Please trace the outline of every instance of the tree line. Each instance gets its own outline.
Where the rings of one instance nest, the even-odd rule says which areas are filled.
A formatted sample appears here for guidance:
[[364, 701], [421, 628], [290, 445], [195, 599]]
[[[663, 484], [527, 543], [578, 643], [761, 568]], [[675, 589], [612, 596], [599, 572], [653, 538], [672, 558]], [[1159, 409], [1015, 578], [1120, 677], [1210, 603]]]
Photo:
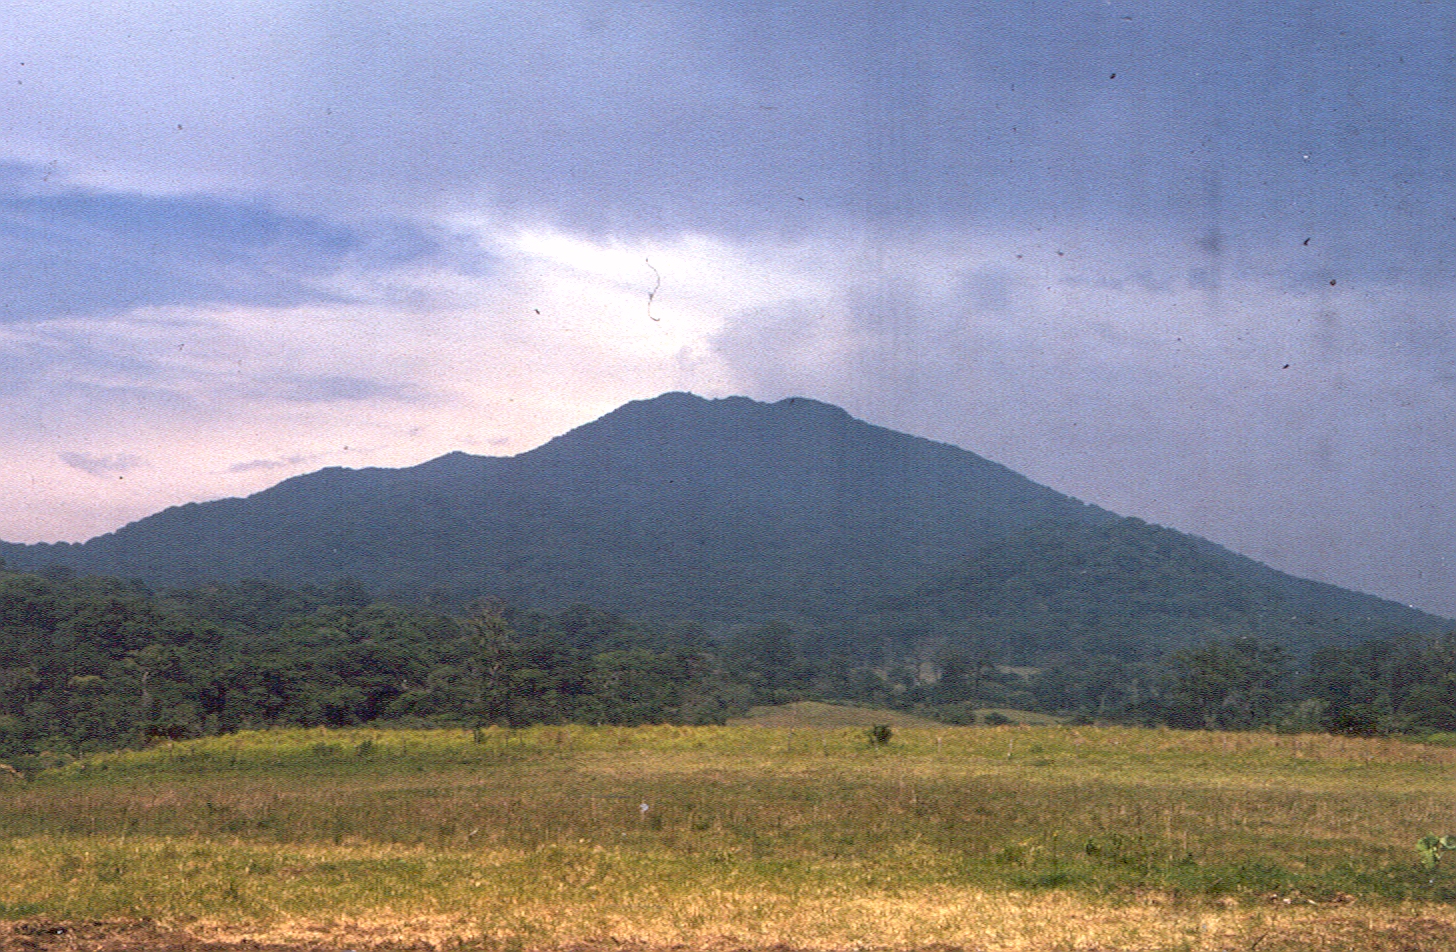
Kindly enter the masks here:
[[0, 570], [0, 760], [15, 762], [250, 728], [379, 724], [456, 726], [546, 723], [720, 723], [757, 705], [812, 699], [879, 705], [965, 724], [992, 707], [1038, 711], [1070, 717], [1190, 728], [1324, 730], [1355, 734], [1456, 731], [1456, 635], [1402, 634], [1348, 646], [1327, 645], [1298, 660], [1272, 640], [1243, 635], [1213, 639], [1154, 658], [1088, 654], [1046, 658], [1027, 666], [975, 637], [910, 639], [904, 633], [866, 644], [862, 626], [850, 632], [800, 631], [774, 622], [709, 633], [695, 624], [648, 624], [582, 605], [549, 612], [482, 600], [464, 612], [379, 602], [359, 583], [291, 587], [250, 581], [155, 593], [135, 582]]

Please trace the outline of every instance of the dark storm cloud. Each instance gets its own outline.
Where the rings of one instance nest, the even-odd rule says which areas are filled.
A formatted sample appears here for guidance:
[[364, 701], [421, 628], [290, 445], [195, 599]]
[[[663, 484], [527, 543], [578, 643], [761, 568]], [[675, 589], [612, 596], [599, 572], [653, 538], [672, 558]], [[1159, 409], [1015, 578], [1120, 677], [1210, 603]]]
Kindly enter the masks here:
[[[1433, 234], [1449, 231], [1456, 194], [1456, 20], [1443, 4], [1398, 0], [1375, 9], [1365, 0], [1313, 0], [1293, 6], [1241, 0], [1207, 4], [1118, 0], [1014, 0], [993, 4], [846, 0], [793, 4], [754, 0], [662, 4], [561, 0], [467, 4], [415, 0], [287, 10], [297, 36], [250, 62], [227, 22], [199, 60], [159, 38], [118, 40], [126, 67], [75, 122], [80, 151], [127, 152], [128, 162], [188, 172], [326, 219], [480, 211], [613, 235], [807, 233], [826, 226], [955, 227], [1007, 224], [1026, 229], [1121, 219], [1166, 221], [1189, 247], [1230, 262], [1309, 239], [1321, 262], [1430, 275], [1451, 269]], [[214, 76], [219, 65], [249, 81], [236, 109], [179, 86], [181, 76]], [[325, 263], [348, 238], [317, 224], [299, 240]], [[14, 128], [51, 127], [51, 113], [17, 98]], [[276, 295], [295, 296], [312, 272], [281, 275]], [[159, 112], [177, 120], [165, 141], [134, 131], [157, 124]], [[22, 89], [67, 81], [30, 65]], [[248, 69], [288, 62], [282, 81]]]
[[355, 9], [331, 14], [325, 86], [337, 92], [314, 123], [311, 159], [341, 189], [397, 190], [402, 196], [485, 195], [499, 207], [603, 231], [789, 231], [821, 221], [1055, 224], [1119, 215], [1186, 221], [1191, 239], [1224, 253], [1260, 236], [1319, 237], [1326, 252], [1351, 257], [1363, 249], [1358, 230], [1376, 225], [1410, 250], [1430, 247], [1421, 236], [1450, 207], [1456, 163], [1446, 147], [1456, 133], [1452, 29], [1437, 5], [1396, 1], [1373, 16], [1368, 4], [1347, 2], [1300, 5], [1031, 1], [992, 4], [718, 3], [674, 6], [550, 3], [540, 10], [506, 4]]
[[81, 189], [49, 190], [34, 188], [35, 175], [18, 175], [13, 167], [0, 181], [0, 321], [11, 322], [114, 313], [147, 306], [190, 304], [236, 304], [278, 306], [340, 299], [320, 282], [346, 269], [383, 270], [430, 258], [440, 250], [434, 240], [415, 228], [392, 224], [366, 230], [311, 217], [281, 213], [264, 205], [209, 197], [156, 197]]

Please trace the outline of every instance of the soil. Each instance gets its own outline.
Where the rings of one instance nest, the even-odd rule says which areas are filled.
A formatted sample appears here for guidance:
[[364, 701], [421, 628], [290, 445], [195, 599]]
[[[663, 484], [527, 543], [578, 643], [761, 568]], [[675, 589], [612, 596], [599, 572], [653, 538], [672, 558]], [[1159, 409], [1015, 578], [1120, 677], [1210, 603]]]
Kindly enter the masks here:
[[[135, 952], [224, 952], [236, 952], [243, 947], [205, 942], [181, 932], [161, 928], [147, 921], [75, 921], [61, 922], [43, 919], [33, 919], [0, 925], [0, 952]], [[282, 947], [254, 945], [248, 948], [257, 952], [286, 952]]]
[[[355, 945], [326, 939], [302, 944], [278, 944], [243, 940], [232, 942], [210, 941], [145, 920], [57, 921], [40, 918], [0, 924], [0, 952], [524, 952], [518, 945], [452, 945], [443, 950], [436, 946], [405, 941]], [[1415, 915], [1376, 929], [1332, 922], [1328, 931], [1316, 928], [1317, 935], [1277, 929], [1255, 937], [1250, 948], [1265, 952], [1402, 952], [1450, 952], [1456, 948], [1456, 924]], [[804, 952], [782, 945], [753, 949], [715, 945], [710, 947], [660, 946], [614, 940], [573, 944], [549, 952]], [[972, 949], [929, 946], [916, 952], [978, 952]], [[1077, 952], [1116, 952], [1120, 950], [1098, 946], [1076, 946]]]
[[[0, 952], [525, 952], [515, 943], [501, 945], [453, 944], [443, 949], [433, 945], [406, 942], [359, 945], [324, 940], [300, 944], [280, 944], [251, 941], [223, 942], [204, 940], [180, 930], [169, 929], [147, 920], [59, 921], [40, 918], [0, 924]], [[685, 946], [654, 946], [645, 943], [607, 939], [596, 942], [575, 943], [549, 952], [804, 952], [781, 944], [755, 949], [715, 945], [704, 949]], [[918, 952], [973, 952], [977, 950], [932, 946]], [[1078, 952], [1114, 952], [1110, 950], [1087, 949]]]

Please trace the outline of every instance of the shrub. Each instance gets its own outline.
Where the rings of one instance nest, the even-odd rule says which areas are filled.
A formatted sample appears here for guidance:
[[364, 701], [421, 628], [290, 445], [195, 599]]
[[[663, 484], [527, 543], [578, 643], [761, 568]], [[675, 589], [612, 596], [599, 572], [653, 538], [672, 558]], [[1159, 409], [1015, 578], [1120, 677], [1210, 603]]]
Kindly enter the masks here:
[[1437, 868], [1444, 852], [1456, 850], [1456, 836], [1443, 836], [1427, 835], [1418, 842], [1417, 847], [1421, 854], [1422, 865], [1428, 870], [1433, 871]]

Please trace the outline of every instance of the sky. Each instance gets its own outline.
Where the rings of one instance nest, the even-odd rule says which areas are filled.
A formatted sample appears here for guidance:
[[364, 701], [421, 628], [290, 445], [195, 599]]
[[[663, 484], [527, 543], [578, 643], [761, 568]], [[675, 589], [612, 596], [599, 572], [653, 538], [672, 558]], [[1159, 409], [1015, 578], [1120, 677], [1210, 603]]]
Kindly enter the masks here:
[[11, 0], [0, 34], [0, 540], [79, 542], [171, 505], [246, 494], [323, 466], [408, 466], [451, 451], [514, 455], [631, 400], [668, 392], [827, 400], [872, 423], [956, 444], [1092, 504], [1204, 536], [1285, 570], [1456, 616], [1456, 8], [1444, 0], [1006, 0], [977, 4], [923, 0], [589, 0], [129, 1]]

